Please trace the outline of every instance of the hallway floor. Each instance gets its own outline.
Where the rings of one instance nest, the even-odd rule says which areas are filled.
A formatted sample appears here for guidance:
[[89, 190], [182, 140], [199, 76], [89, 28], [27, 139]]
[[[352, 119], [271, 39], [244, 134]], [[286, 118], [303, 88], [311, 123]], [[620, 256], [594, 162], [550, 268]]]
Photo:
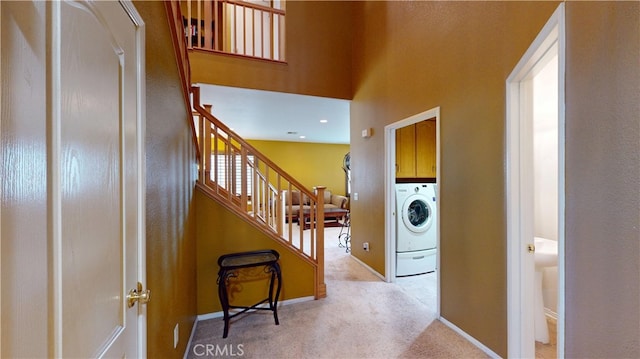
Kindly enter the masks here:
[[281, 358], [487, 358], [486, 354], [436, 319], [435, 297], [431, 294], [416, 297], [410, 293], [421, 292], [419, 281], [430, 280], [433, 284], [435, 276], [409, 277], [396, 283], [385, 283], [352, 258], [343, 248], [339, 248], [337, 238], [340, 228], [330, 228], [326, 230], [325, 251], [327, 298], [282, 305], [278, 311], [280, 325], [274, 325], [272, 312], [260, 311], [239, 316], [231, 321], [228, 338], [222, 340], [223, 322], [221, 317], [198, 322], [187, 358], [218, 357]]

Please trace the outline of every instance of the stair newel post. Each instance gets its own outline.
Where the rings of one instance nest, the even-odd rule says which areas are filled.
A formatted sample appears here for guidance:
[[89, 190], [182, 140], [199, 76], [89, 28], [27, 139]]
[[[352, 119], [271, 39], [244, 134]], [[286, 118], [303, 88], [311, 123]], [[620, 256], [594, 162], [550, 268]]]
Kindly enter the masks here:
[[317, 262], [316, 285], [316, 293], [315, 298], [318, 299], [326, 297], [326, 285], [324, 279], [324, 194], [326, 189], [325, 185], [316, 187], [317, 200], [316, 205], [317, 209], [316, 214], [316, 246], [315, 244]]

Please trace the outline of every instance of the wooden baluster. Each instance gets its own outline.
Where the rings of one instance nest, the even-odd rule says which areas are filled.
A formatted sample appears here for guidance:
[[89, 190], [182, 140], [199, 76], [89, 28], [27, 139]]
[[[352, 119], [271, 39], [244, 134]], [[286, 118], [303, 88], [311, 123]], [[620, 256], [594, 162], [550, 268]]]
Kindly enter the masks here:
[[221, 49], [220, 44], [220, 40], [219, 31], [221, 20], [220, 22], [221, 17], [219, 13], [219, 2], [218, 0], [214, 0], [214, 33], [214, 42], [213, 46], [214, 50], [219, 50]]
[[[196, 26], [196, 44], [193, 44], [193, 46], [198, 48], [201, 47], [200, 40], [201, 35], [202, 37], [202, 32], [203, 30], [201, 25], [202, 17], [202, 4], [203, 0], [197, 0], [197, 16], [196, 23], [195, 28]], [[205, 0], [203, 1], [207, 2], [210, 0]], [[190, 18], [189, 21], [191, 21]]]
[[[211, 0], [209, 0], [204, 2], [204, 26], [203, 33], [199, 33], [198, 46], [207, 49], [212, 49], [211, 42], [212, 44], [212, 30], [211, 28], [213, 23], [212, 14], [212, 6], [213, 4]], [[200, 43], [203, 34], [204, 34], [204, 44]]]
[[292, 210], [293, 212], [292, 203], [292, 189], [291, 182], [288, 182], [287, 187], [286, 203], [285, 204], [287, 208], [286, 213], [288, 224], [288, 243], [291, 244], [293, 239], [293, 215]]
[[316, 186], [318, 199], [317, 206], [317, 237], [315, 242], [317, 267], [316, 270], [316, 299], [326, 297], [326, 285], [324, 281], [324, 194], [326, 187], [324, 186]]
[[[212, 168], [211, 159], [212, 155], [211, 134], [211, 123], [205, 119], [201, 116], [203, 124], [202, 135], [203, 141], [203, 162], [204, 166], [205, 183], [211, 182], [211, 172]], [[204, 104], [204, 107], [210, 114], [212, 105]], [[217, 177], [213, 179], [217, 184]], [[214, 176], [217, 174], [214, 170]], [[215, 157], [215, 151], [214, 153], [214, 159]], [[214, 144], [215, 147], [215, 141]]]
[[270, 195], [270, 187], [269, 170], [270, 166], [266, 166], [265, 169], [265, 214], [264, 212], [265, 217], [265, 221], [268, 225], [271, 213], [270, 212], [270, 204], [269, 199]]
[[192, 32], [193, 32], [191, 23], [192, 13], [192, 2], [191, 0], [187, 0], [187, 10], [186, 23], [187, 21], [186, 29], [187, 45], [190, 49], [193, 46], [192, 41]]
[[247, 28], [246, 11], [246, 7], [243, 6], [241, 7], [242, 11], [242, 24], [243, 44], [243, 55], [247, 55], [248, 54], [247, 47]]
[[248, 213], [248, 209], [247, 202], [248, 204], [247, 185], [248, 181], [247, 176], [248, 161], [247, 157], [248, 155], [246, 147], [242, 146], [241, 149], [241, 208], [244, 213]]
[[283, 224], [284, 218], [283, 216], [285, 212], [283, 211], [282, 207], [281, 199], [282, 201], [281, 176], [279, 172], [277, 174], [277, 190], [275, 202], [276, 219], [276, 224], [277, 228], [276, 229], [277, 233], [281, 238], [283, 235]]

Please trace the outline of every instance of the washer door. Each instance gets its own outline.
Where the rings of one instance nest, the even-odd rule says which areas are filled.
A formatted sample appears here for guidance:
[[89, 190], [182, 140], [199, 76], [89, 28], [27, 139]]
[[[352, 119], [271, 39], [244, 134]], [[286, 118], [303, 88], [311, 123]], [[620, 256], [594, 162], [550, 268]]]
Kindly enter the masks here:
[[410, 196], [404, 201], [402, 209], [402, 220], [406, 227], [413, 232], [418, 233], [424, 232], [430, 228], [432, 221], [432, 209], [425, 195], [415, 194]]

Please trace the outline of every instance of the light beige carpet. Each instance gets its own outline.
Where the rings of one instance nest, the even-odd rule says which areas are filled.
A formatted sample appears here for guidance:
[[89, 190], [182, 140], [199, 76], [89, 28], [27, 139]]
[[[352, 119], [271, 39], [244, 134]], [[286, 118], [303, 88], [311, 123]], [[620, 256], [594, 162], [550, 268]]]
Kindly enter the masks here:
[[412, 295], [402, 286], [383, 282], [354, 260], [344, 249], [337, 246], [337, 234], [328, 229], [326, 236], [326, 247], [325, 251], [327, 298], [323, 299], [279, 306], [280, 325], [274, 325], [273, 314], [268, 311], [253, 312], [234, 318], [231, 323], [228, 338], [222, 340], [223, 320], [218, 318], [198, 322], [187, 358], [214, 357], [247, 358], [486, 358], [487, 355], [440, 322], [435, 319], [435, 306], [430, 307]]

